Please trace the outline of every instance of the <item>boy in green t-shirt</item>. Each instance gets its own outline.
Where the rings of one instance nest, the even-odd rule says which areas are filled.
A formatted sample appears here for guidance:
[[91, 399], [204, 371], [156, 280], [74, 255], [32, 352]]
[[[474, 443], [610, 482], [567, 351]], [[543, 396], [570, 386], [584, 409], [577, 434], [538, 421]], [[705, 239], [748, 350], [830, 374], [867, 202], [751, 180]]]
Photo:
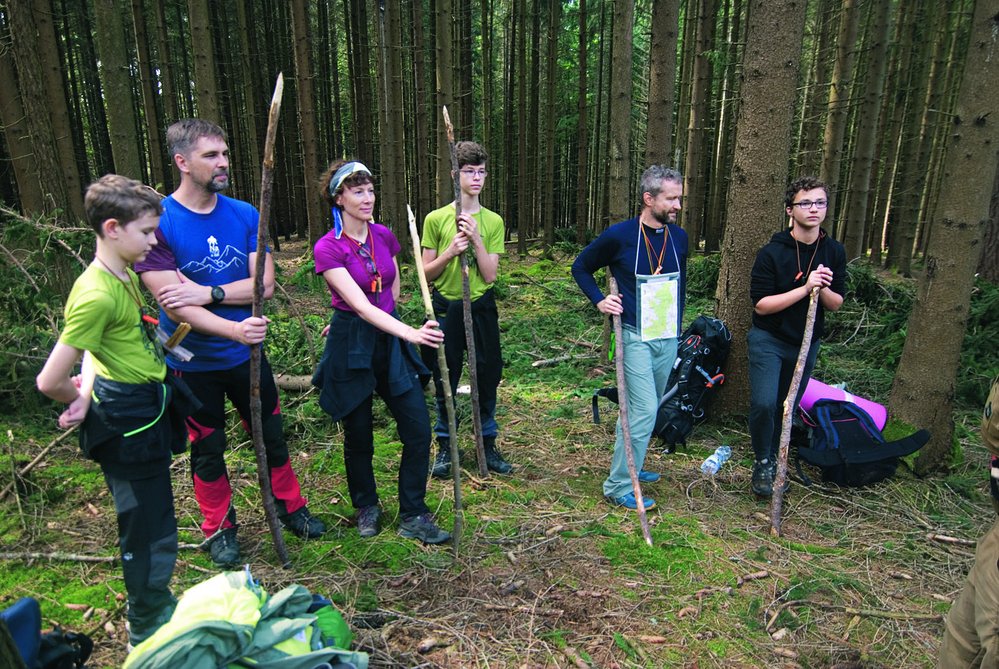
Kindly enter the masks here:
[[[513, 470], [495, 447], [498, 428], [495, 418], [497, 392], [503, 365], [496, 304], [492, 289], [497, 276], [500, 255], [504, 252], [504, 225], [501, 216], [479, 204], [479, 196], [485, 182], [487, 154], [480, 144], [465, 141], [455, 144], [461, 193], [461, 214], [455, 220], [455, 202], [450, 203], [428, 214], [424, 220], [422, 260], [428, 280], [434, 282], [433, 304], [436, 318], [445, 334], [444, 346], [453, 397], [461, 375], [466, 347], [462, 301], [462, 276], [460, 254], [471, 246], [473, 252], [468, 259], [471, 307], [482, 432], [488, 469], [505, 475]], [[435, 350], [424, 349], [424, 359], [432, 369], [437, 390], [437, 419], [434, 429], [438, 444], [438, 452], [432, 470], [434, 477], [447, 477], [452, 469], [446, 409]]]
[[[128, 619], [131, 645], [143, 641], [169, 619], [177, 602], [168, 589], [177, 555], [177, 531], [169, 468], [172, 452], [182, 452], [187, 439], [182, 421], [192, 407], [189, 392], [180, 380], [167, 375], [162, 349], [143, 318], [143, 304], [138, 279], [127, 265], [145, 257], [156, 242], [155, 234], [162, 210], [158, 193], [138, 182], [119, 175], [106, 175], [88, 187], [85, 197], [86, 216], [97, 235], [94, 260], [76, 280], [65, 305], [65, 327], [36, 380], [38, 389], [53, 400], [69, 404], [57, 420], [61, 429], [80, 425], [80, 445], [86, 455], [99, 463], [115, 504], [124, 581], [128, 596]], [[81, 376], [71, 376], [82, 355]]]

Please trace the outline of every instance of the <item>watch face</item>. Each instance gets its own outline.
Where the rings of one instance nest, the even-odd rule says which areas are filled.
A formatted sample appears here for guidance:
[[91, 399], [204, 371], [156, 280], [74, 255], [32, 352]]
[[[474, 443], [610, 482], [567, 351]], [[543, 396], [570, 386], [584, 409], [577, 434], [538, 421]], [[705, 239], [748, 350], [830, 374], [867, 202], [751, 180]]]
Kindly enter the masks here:
[[225, 293], [223, 289], [218, 286], [214, 286], [211, 290], [211, 296], [213, 303], [218, 303], [222, 301], [225, 297]]

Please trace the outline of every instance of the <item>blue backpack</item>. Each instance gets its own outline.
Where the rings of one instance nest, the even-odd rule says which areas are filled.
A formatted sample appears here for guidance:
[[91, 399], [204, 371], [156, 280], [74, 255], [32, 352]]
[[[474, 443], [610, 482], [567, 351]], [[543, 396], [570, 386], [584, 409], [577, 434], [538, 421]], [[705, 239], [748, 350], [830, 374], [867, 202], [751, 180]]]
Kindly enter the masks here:
[[58, 627], [43, 634], [41, 630], [41, 615], [39, 603], [31, 597], [24, 597], [0, 612], [0, 622], [5, 626], [11, 637], [23, 663], [29, 669], [83, 669], [93, 649], [93, 641], [87, 635], [63, 631]]
[[849, 487], [859, 487], [873, 484], [891, 477], [895, 473], [899, 458], [913, 453], [927, 443], [931, 434], [926, 430], [921, 430], [900, 440], [887, 442], [869, 414], [857, 404], [843, 400], [823, 399], [816, 401], [810, 412], [801, 411], [803, 422], [811, 429], [810, 445], [797, 446], [797, 472], [806, 486], [812, 482], [801, 470], [801, 459], [821, 469], [823, 481]]

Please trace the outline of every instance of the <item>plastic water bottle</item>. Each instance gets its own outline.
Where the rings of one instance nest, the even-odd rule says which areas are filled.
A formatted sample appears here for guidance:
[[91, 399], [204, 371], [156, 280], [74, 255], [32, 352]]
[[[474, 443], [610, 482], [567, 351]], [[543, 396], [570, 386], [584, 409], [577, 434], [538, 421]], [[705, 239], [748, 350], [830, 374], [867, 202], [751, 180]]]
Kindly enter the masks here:
[[723, 464], [728, 460], [731, 455], [731, 449], [728, 445], [724, 444], [716, 449], [712, 455], [705, 459], [701, 466], [701, 472], [707, 476], [714, 476], [720, 469]]

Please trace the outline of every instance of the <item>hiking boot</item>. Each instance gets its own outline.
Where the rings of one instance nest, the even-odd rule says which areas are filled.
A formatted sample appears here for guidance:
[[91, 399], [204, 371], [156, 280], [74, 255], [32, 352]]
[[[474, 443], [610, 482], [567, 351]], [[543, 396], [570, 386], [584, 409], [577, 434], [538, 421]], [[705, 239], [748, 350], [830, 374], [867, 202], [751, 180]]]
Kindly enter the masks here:
[[281, 521], [285, 528], [289, 530], [298, 537], [302, 539], [314, 539], [320, 537], [326, 530], [325, 524], [311, 514], [306, 506], [302, 506], [294, 512], [285, 515], [281, 517]]
[[648, 471], [643, 469], [639, 471], [637, 478], [643, 483], [653, 483], [657, 482], [661, 479], [661, 475], [659, 473]]
[[513, 466], [505, 460], [496, 447], [495, 442], [495, 436], [483, 438], [486, 461], [488, 470], [500, 474], [508, 474], [512, 471]]
[[426, 544], [441, 544], [451, 540], [450, 534], [437, 526], [432, 515], [429, 512], [403, 519], [400, 523], [399, 534], [406, 538], [417, 539]]
[[754, 462], [752, 473], [751, 486], [752, 492], [758, 496], [763, 497], [771, 497], [773, 493], [773, 482], [775, 471], [775, 463], [771, 463], [768, 459], [760, 460]]
[[378, 534], [381, 528], [380, 523], [382, 513], [378, 505], [364, 506], [357, 510], [356, 523], [360, 537], [372, 537]]
[[238, 567], [241, 560], [240, 549], [236, 534], [236, 527], [230, 527], [222, 530], [215, 534], [210, 540], [208, 546], [211, 558], [216, 567], [225, 569]]
[[431, 475], [436, 478], [449, 478], [452, 474], [451, 467], [452, 461], [449, 438], [437, 438], [438, 447], [437, 455], [431, 469]]

